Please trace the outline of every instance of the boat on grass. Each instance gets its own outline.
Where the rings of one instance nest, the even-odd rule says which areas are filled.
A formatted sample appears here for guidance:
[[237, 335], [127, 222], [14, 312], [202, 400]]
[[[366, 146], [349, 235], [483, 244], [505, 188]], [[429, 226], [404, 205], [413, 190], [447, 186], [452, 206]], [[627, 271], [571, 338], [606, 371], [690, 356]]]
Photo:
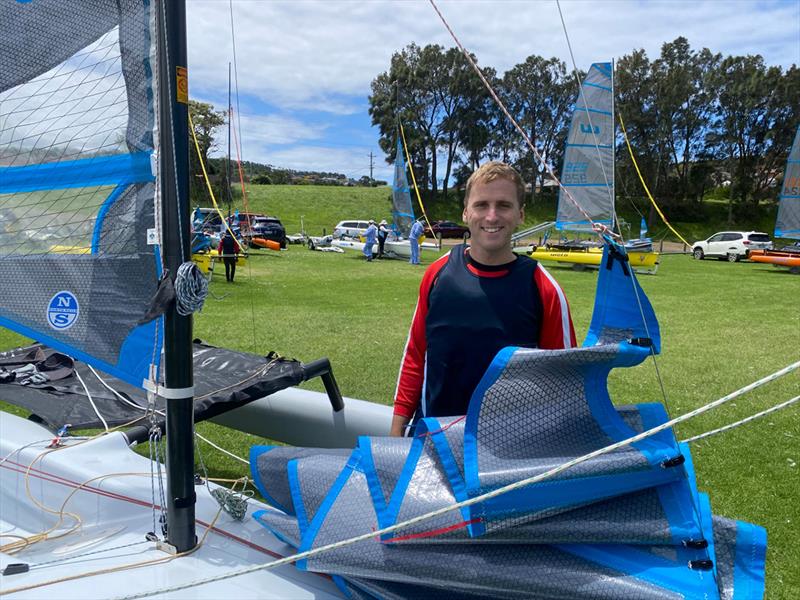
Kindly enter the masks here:
[[800, 127], [798, 127], [788, 159], [779, 201], [779, 205], [774, 234], [776, 238], [780, 238], [796, 240], [793, 244], [787, 245], [777, 250], [754, 251], [749, 254], [749, 259], [754, 262], [769, 264], [782, 268], [788, 268], [791, 273], [800, 275]]

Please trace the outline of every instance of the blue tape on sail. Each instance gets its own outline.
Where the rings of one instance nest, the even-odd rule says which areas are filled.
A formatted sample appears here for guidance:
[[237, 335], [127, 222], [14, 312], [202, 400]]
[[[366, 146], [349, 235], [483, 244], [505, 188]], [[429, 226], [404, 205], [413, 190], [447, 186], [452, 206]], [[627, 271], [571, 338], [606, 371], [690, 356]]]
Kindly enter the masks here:
[[262, 509], [257, 511], [253, 512], [252, 517], [259, 524], [266, 529], [279, 540], [296, 549], [297, 547], [297, 541], [287, 537], [280, 531], [270, 526], [267, 522], [261, 518], [268, 515], [273, 511]]
[[106, 199], [101, 206], [95, 221], [91, 245], [91, 253], [96, 255], [99, 251], [100, 237], [105, 218], [114, 203], [121, 197], [123, 193], [128, 187], [127, 185], [118, 185]]
[[[415, 435], [412, 442], [409, 452], [394, 489], [390, 497], [389, 503], [383, 514], [378, 513], [379, 524], [383, 527], [389, 526], [395, 522], [408, 488], [410, 482], [413, 476], [422, 453], [424, 446], [425, 438]], [[386, 537], [390, 538], [394, 534], [390, 534]]]
[[287, 476], [291, 495], [295, 509], [301, 540], [309, 526], [309, 520], [302, 493], [302, 489], [300, 484], [298, 472], [298, 459], [292, 459], [287, 462]]
[[384, 490], [378, 477], [372, 454], [371, 439], [369, 436], [359, 436], [357, 443], [357, 447], [361, 453], [361, 463], [366, 476], [368, 488], [380, 523], [387, 509], [387, 504], [386, 499], [394, 490]]
[[608, 242], [604, 250], [598, 278], [592, 320], [583, 346], [598, 345], [606, 329], [626, 330], [630, 332], [630, 337], [639, 338], [650, 338], [654, 352], [659, 354], [661, 345], [659, 324], [649, 300], [639, 284], [629, 262], [625, 262], [619, 255], [626, 256], [624, 248], [615, 245], [614, 255]]
[[765, 566], [767, 542], [766, 530], [759, 526], [737, 520], [737, 528], [734, 573], [734, 595], [733, 600], [744, 600], [752, 598], [763, 598], [765, 591]]
[[716, 583], [713, 577], [704, 571], [689, 569], [688, 564], [689, 560], [695, 560], [699, 557], [697, 551], [679, 547], [676, 550], [677, 560], [673, 561], [653, 554], [633, 546], [619, 545], [554, 545], [555, 548], [597, 564], [663, 588], [681, 595], [685, 598], [718, 598], [718, 593]]
[[[301, 540], [299, 551], [304, 552], [311, 549], [314, 541], [324, 521], [339, 495], [349, 479], [356, 469], [360, 470], [361, 452], [356, 448], [352, 452], [344, 469], [340, 472], [310, 523]], [[302, 499], [299, 493], [295, 494], [293, 490], [292, 499], [299, 514], [300, 509], [298, 505], [302, 505]], [[307, 559], [301, 559], [295, 564], [299, 570], [308, 570]]]
[[156, 368], [160, 363], [160, 350], [163, 343], [163, 326], [158, 328], [158, 336], [156, 336], [156, 322], [162, 323], [161, 317], [146, 324], [135, 327], [122, 344], [118, 362], [113, 364], [91, 355], [85, 351], [50, 335], [43, 330], [35, 329], [0, 316], [0, 326], [4, 327], [45, 344], [76, 359], [83, 361], [138, 388], [143, 388], [143, 382], [149, 378], [150, 362], [155, 362]]
[[608, 111], [580, 106], [577, 105], [573, 107], [574, 111], [586, 112], [591, 113], [604, 115], [608, 116], [612, 116], [612, 113]]
[[[597, 144], [598, 145], [592, 144], [583, 144], [567, 143], [565, 147], [575, 147], [588, 148], [611, 149], [612, 147], [611, 145]], [[608, 186], [613, 185], [612, 183]]]
[[273, 497], [268, 491], [262, 480], [258, 467], [258, 457], [274, 449], [276, 446], [263, 445], [261, 446], [251, 446], [248, 456], [252, 481], [256, 486], [258, 490], [270, 505], [274, 506], [287, 514], [294, 514], [292, 510], [284, 506]]
[[151, 170], [151, 153], [147, 152], [96, 157], [72, 161], [39, 164], [20, 167], [7, 167], [0, 169], [0, 194], [7, 194], [43, 190], [50, 190], [79, 187], [91, 187], [112, 185], [118, 186], [155, 180]]
[[590, 70], [595, 69], [601, 73], [606, 78], [610, 79], [612, 72], [612, 64], [609, 62], [604, 62], [602, 63], [594, 63], [590, 66]]

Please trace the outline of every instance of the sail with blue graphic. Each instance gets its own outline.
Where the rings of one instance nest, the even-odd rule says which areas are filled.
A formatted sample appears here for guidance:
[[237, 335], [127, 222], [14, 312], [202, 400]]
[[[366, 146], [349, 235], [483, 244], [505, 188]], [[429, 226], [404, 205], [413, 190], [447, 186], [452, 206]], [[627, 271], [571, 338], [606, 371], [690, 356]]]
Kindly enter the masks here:
[[614, 131], [612, 63], [593, 63], [582, 85], [574, 108], [565, 150], [561, 179], [564, 187], [560, 189], [556, 223], [556, 228], [563, 231], [592, 232], [592, 225], [576, 205], [580, 206], [594, 222], [611, 227], [614, 216]]
[[798, 127], [788, 159], [781, 191], [774, 235], [779, 238], [795, 239], [800, 240], [800, 127]]
[[393, 228], [398, 236], [403, 238], [407, 238], [413, 223], [415, 219], [406, 170], [406, 164], [403, 144], [401, 136], [398, 133], [392, 193], [393, 203], [392, 213], [393, 221]]
[[161, 274], [158, 243], [156, 166], [158, 93], [151, 46], [156, 38], [154, 30], [143, 35], [140, 24], [150, 22], [150, 3], [10, 3], [0, 10], [0, 19], [16, 30], [36, 31], [37, 35], [11, 37], [0, 49], [0, 60], [15, 67], [0, 72], [0, 280], [0, 325], [94, 365], [134, 385], [142, 386], [159, 360], [163, 327], [159, 318], [144, 322]]

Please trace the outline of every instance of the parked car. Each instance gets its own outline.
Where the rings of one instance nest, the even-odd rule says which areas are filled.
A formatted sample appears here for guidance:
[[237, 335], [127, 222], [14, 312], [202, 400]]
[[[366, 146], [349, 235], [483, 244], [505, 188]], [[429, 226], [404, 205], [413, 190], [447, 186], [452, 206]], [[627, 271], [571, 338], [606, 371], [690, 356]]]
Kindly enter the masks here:
[[[286, 248], [287, 244], [287, 239], [284, 227], [279, 219], [275, 217], [262, 215], [252, 215], [250, 221], [250, 237], [257, 237], [268, 240], [271, 240], [279, 243], [281, 248]], [[244, 230], [245, 228], [240, 215], [240, 226]]]
[[347, 220], [341, 221], [335, 226], [333, 233], [333, 237], [337, 239], [343, 238], [356, 238], [365, 234], [367, 229], [369, 226], [369, 220]]
[[736, 262], [749, 256], [750, 251], [755, 250], [773, 249], [773, 245], [767, 233], [752, 231], [746, 232], [740, 231], [718, 232], [705, 240], [696, 242], [691, 246], [694, 259], [701, 260], [708, 256], [720, 259], [726, 259], [730, 262]]
[[430, 227], [425, 226], [425, 235], [430, 237], [453, 238], [462, 238], [470, 231], [467, 227], [451, 221], [438, 220], [432, 223]]

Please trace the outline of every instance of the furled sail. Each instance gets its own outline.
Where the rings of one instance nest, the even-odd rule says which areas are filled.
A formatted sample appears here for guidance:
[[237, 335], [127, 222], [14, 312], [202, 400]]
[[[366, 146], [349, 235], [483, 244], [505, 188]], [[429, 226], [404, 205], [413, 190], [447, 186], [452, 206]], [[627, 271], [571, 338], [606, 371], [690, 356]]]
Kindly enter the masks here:
[[413, 222], [415, 218], [413, 208], [407, 176], [404, 149], [401, 137], [398, 133], [392, 194], [393, 200], [393, 205], [392, 212], [394, 229], [398, 236], [403, 238], [407, 238]]
[[781, 192], [774, 235], [779, 238], [800, 239], [800, 127], [798, 127], [788, 159]]
[[160, 318], [143, 323], [161, 272], [157, 242], [155, 157], [158, 144], [155, 118], [158, 98], [151, 3], [102, 0], [63, 2], [41, 0], [36, 2], [2, 2], [0, 12], [5, 37], [0, 48], [0, 280], [0, 324], [94, 365], [134, 385], [142, 386], [152, 366], [159, 363], [161, 331]]
[[560, 230], [591, 232], [592, 228], [584, 215], [575, 205], [576, 202], [595, 222], [611, 226], [614, 213], [614, 133], [612, 63], [593, 63], [582, 85], [574, 110], [567, 139], [561, 176], [561, 181], [573, 200], [568, 197], [564, 189], [560, 189], [557, 215], [556, 228]]
[[[661, 348], [659, 328], [652, 310], [620, 250], [608, 246], [603, 257], [593, 320], [584, 347], [559, 350], [502, 349], [495, 357], [472, 396], [465, 416], [422, 418], [410, 438], [361, 437], [355, 450], [255, 446], [249, 454], [256, 484], [277, 510], [264, 510], [253, 516], [276, 536], [302, 552], [327, 547], [325, 551], [298, 562], [298, 568], [331, 575], [350, 598], [492, 597], [575, 598], [707, 599], [746, 600], [763, 597], [766, 533], [761, 527], [713, 516], [707, 496], [697, 491], [689, 446], [677, 443], [671, 429], [603, 454], [551, 477], [468, 506], [454, 505], [545, 472], [566, 462], [665, 423], [669, 417], [661, 404], [613, 405], [605, 384], [611, 369], [636, 365]], [[377, 537], [373, 532], [449, 507], [453, 509]], [[351, 545], [333, 544], [365, 533], [369, 538]], [[645, 299], [639, 314], [620, 307], [635, 304], [636, 298]]]

